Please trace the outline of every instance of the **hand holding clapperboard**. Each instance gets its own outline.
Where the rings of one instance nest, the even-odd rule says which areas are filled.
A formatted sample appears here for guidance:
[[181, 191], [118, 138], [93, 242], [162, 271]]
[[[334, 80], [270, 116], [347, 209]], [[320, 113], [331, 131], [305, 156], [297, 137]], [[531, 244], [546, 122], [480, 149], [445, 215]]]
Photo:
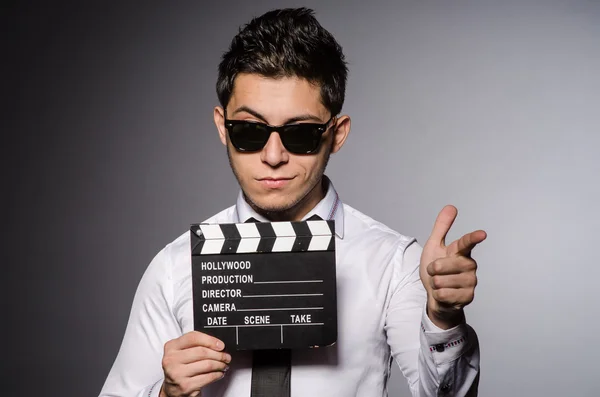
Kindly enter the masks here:
[[220, 339], [231, 350], [292, 349], [327, 346], [337, 342], [337, 314], [334, 221], [308, 220], [295, 222], [276, 222], [224, 224], [193, 224], [190, 229], [191, 243], [194, 316], [194, 329]]

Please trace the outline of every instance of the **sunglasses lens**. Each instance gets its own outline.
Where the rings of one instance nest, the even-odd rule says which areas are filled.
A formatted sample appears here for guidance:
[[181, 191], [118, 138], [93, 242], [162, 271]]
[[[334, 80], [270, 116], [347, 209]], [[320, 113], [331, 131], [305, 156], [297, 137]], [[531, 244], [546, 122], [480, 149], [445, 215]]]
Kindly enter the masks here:
[[298, 124], [296, 125], [292, 125], [286, 126], [284, 130], [280, 134], [283, 144], [289, 152], [297, 154], [306, 154], [314, 152], [318, 148], [321, 138], [321, 134], [314, 125], [304, 124]]
[[254, 123], [236, 123], [229, 128], [230, 138], [233, 145], [240, 150], [247, 151], [257, 151], [262, 149], [268, 140], [269, 132], [264, 126]]

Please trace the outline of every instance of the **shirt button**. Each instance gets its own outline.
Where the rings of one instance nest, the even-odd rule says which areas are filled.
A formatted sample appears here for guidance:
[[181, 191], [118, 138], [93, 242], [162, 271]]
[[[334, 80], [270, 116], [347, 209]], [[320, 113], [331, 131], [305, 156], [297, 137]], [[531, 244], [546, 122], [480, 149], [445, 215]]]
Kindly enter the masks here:
[[437, 352], [443, 352], [445, 349], [444, 344], [438, 344], [434, 346], [436, 347], [435, 348]]

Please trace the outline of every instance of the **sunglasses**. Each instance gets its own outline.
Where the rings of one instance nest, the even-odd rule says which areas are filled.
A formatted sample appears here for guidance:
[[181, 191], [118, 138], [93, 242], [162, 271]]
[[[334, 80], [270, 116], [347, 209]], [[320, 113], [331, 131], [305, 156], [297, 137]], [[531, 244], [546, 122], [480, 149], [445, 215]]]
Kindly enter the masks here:
[[278, 126], [272, 126], [261, 122], [238, 120], [228, 120], [225, 112], [225, 126], [229, 134], [230, 140], [232, 144], [238, 151], [245, 152], [252, 152], [262, 150], [266, 144], [272, 132], [278, 132], [283, 145], [289, 153], [300, 154], [312, 154], [318, 151], [321, 142], [322, 136], [328, 129], [328, 124], [333, 120], [334, 115], [325, 123], [321, 124], [315, 123], [295, 123]]

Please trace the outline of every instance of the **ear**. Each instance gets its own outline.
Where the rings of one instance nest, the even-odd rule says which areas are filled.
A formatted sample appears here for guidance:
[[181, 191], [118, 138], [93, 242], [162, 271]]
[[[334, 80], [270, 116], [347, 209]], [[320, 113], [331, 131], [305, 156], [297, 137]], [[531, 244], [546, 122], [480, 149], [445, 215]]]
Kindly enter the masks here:
[[227, 131], [225, 127], [225, 122], [224, 109], [219, 106], [214, 108], [213, 116], [215, 124], [219, 133], [219, 137], [223, 145], [227, 146]]
[[345, 142], [347, 138], [351, 128], [351, 120], [349, 116], [344, 115], [336, 119], [335, 126], [331, 127], [333, 132], [333, 142], [332, 146], [331, 153], [335, 153], [339, 151]]

